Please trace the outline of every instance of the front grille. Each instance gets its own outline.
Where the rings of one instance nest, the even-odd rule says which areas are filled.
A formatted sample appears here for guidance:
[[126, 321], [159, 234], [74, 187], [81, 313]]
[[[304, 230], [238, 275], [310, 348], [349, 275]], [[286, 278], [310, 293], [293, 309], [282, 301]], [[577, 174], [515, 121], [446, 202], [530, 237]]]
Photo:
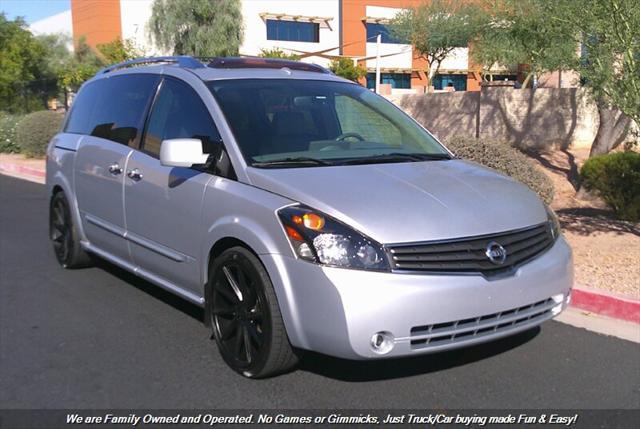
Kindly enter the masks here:
[[479, 337], [507, 331], [522, 325], [539, 321], [543, 321], [551, 316], [552, 308], [558, 304], [551, 298], [528, 305], [501, 312], [478, 317], [436, 324], [412, 327], [410, 333], [410, 343], [412, 349], [421, 349], [468, 341]]
[[[481, 273], [485, 275], [493, 275], [505, 272], [535, 257], [550, 247], [554, 240], [552, 229], [548, 222], [536, 226], [520, 230], [461, 239], [432, 242], [394, 245], [388, 246], [392, 267], [396, 271]], [[506, 258], [502, 264], [493, 263], [486, 254], [488, 245], [493, 242], [498, 243], [506, 250]]]

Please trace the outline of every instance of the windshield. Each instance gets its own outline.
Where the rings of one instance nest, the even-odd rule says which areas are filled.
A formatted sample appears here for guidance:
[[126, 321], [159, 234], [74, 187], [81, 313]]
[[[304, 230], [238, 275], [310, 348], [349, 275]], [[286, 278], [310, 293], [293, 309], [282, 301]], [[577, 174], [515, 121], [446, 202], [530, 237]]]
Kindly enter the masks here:
[[347, 83], [310, 80], [276, 79], [241, 79], [208, 82], [210, 88], [221, 107], [247, 162], [254, 167], [283, 168], [295, 163], [299, 166], [317, 166], [343, 164], [360, 164], [380, 162], [411, 162], [435, 159], [449, 159], [449, 154], [433, 137], [390, 103], [361, 86]]

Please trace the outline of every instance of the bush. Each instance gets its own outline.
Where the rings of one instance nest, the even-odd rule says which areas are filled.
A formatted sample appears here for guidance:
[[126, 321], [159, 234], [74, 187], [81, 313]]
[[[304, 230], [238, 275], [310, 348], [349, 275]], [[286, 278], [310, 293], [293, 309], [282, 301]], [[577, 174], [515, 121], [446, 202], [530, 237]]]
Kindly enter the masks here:
[[495, 142], [467, 137], [452, 137], [445, 142], [448, 148], [461, 158], [476, 162], [485, 166], [499, 171], [521, 182], [537, 193], [545, 203], [550, 204], [553, 199], [554, 193], [553, 183], [543, 172], [539, 170], [531, 159], [508, 143]]
[[48, 143], [52, 138], [60, 130], [63, 118], [62, 114], [50, 111], [38, 111], [27, 115], [18, 123], [16, 133], [17, 143], [20, 148], [21, 152], [30, 157], [44, 157]]
[[587, 160], [580, 171], [583, 186], [589, 191], [596, 191], [615, 212], [619, 218], [632, 221], [640, 221], [640, 153], [631, 152], [618, 152], [594, 157]]
[[16, 132], [17, 124], [22, 118], [22, 116], [0, 112], [0, 153], [14, 153], [19, 152], [19, 147], [16, 140]]

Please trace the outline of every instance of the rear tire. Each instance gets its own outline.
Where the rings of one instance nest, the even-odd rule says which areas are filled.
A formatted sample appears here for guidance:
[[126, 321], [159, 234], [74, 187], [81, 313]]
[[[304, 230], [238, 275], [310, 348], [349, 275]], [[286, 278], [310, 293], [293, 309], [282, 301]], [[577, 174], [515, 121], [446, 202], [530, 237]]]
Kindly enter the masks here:
[[286, 372], [295, 366], [298, 360], [289, 342], [273, 287], [267, 272], [257, 257], [244, 247], [237, 246], [224, 251], [213, 263], [209, 272], [209, 299], [207, 303], [213, 334], [223, 360], [235, 371], [248, 378], [263, 378]]
[[81, 246], [78, 231], [71, 215], [70, 207], [66, 197], [63, 191], [59, 191], [53, 195], [50, 201], [49, 220], [49, 236], [52, 242], [57, 260], [63, 268], [79, 268], [91, 265], [91, 259]]

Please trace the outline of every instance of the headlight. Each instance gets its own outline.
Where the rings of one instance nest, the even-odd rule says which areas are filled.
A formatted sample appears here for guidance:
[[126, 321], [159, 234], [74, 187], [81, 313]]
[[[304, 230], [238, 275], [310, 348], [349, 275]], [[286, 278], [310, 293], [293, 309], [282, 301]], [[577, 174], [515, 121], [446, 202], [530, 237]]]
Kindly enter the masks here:
[[558, 237], [560, 236], [561, 232], [560, 224], [558, 219], [556, 215], [553, 211], [549, 206], [545, 205], [545, 206], [547, 213], [547, 217], [551, 232], [554, 240]]
[[289, 206], [278, 211], [278, 215], [284, 227], [287, 236], [296, 254], [300, 258], [308, 261], [330, 266], [346, 268], [382, 271], [389, 271], [389, 265], [382, 246], [340, 222], [324, 214], [302, 206]]

